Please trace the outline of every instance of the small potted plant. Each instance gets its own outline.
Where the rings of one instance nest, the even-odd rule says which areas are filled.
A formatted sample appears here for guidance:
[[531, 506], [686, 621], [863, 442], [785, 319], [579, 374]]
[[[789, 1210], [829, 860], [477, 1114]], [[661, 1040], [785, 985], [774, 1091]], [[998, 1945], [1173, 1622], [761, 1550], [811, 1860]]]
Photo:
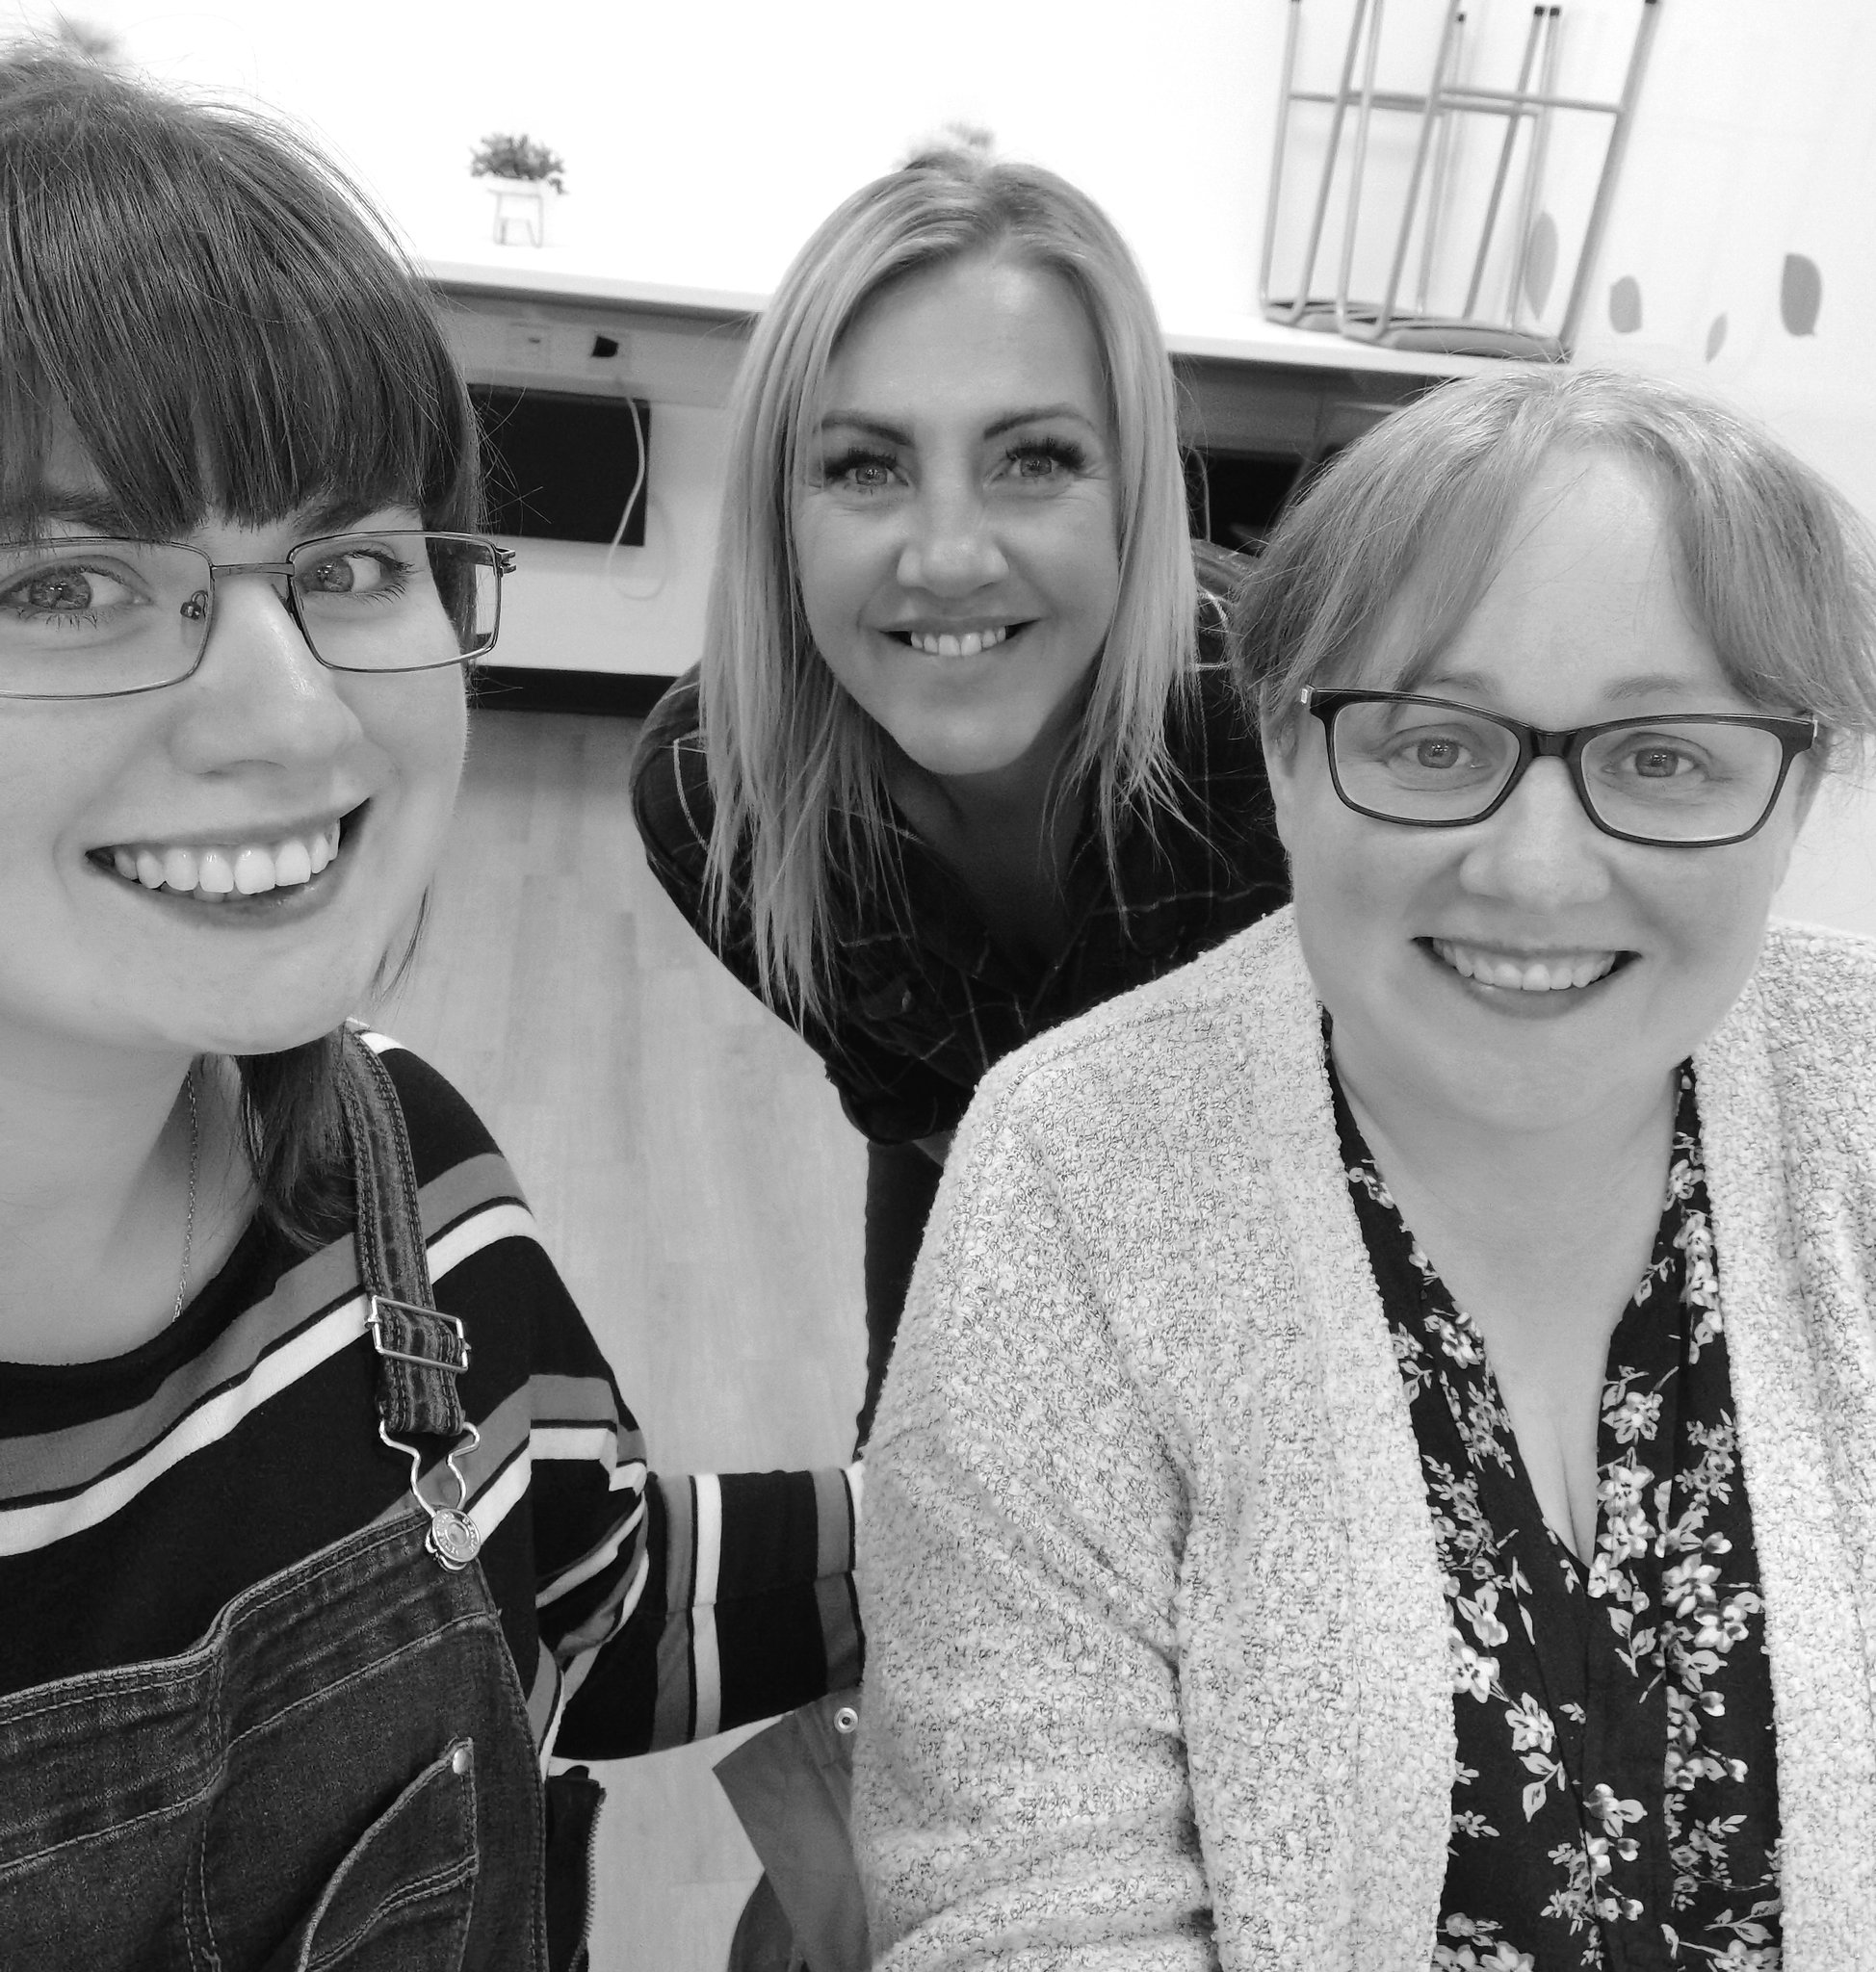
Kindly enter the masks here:
[[564, 162], [556, 152], [524, 134], [494, 133], [483, 138], [472, 152], [471, 176], [482, 180], [494, 197], [494, 239], [504, 245], [516, 238], [539, 247], [547, 242], [549, 202], [564, 192]]

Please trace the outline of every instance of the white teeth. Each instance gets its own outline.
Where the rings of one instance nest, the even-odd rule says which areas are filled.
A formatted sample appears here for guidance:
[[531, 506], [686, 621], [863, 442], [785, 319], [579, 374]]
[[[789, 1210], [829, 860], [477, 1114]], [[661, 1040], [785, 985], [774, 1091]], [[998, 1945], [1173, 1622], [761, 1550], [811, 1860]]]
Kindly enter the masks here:
[[1004, 641], [1009, 634], [1009, 626], [1005, 625], [995, 629], [958, 634], [905, 633], [912, 646], [925, 654], [943, 657], [973, 657]]
[[1462, 975], [1497, 988], [1528, 992], [1550, 992], [1585, 987], [1607, 974], [1615, 965], [1618, 954], [1612, 951], [1583, 954], [1576, 957], [1524, 963], [1438, 939], [1431, 941], [1438, 955]]
[[119, 876], [149, 889], [186, 893], [202, 901], [220, 902], [231, 895], [253, 895], [304, 884], [330, 864], [338, 854], [341, 825], [337, 820], [304, 838], [290, 838], [272, 844], [244, 843], [194, 848], [117, 845], [110, 850], [112, 864]]
[[233, 868], [234, 888], [243, 895], [256, 895], [274, 889], [276, 880], [274, 855], [265, 848], [244, 847], [236, 856]]

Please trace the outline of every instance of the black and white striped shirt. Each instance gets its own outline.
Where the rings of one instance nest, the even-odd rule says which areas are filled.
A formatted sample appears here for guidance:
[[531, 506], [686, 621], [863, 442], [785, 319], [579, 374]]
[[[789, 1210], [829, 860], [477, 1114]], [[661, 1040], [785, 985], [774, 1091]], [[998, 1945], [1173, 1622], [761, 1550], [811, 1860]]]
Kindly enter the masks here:
[[[648, 1477], [642, 1438], [599, 1351], [539, 1242], [534, 1220], [504, 1158], [463, 1099], [417, 1057], [372, 1034], [404, 1104], [438, 1308], [463, 1320], [472, 1357], [459, 1391], [482, 1440], [462, 1462], [492, 1591], [542, 1752], [596, 1759], [648, 1751], [794, 1707], [858, 1679], [861, 1645], [851, 1568], [858, 1474], [817, 1472]], [[0, 1365], [0, 1695], [189, 1649], [234, 1596], [331, 1543], [408, 1507], [409, 1463], [378, 1442], [373, 1392], [377, 1367], [351, 1235], [306, 1256], [258, 1221], [171, 1327], [133, 1353], [98, 1362]]]

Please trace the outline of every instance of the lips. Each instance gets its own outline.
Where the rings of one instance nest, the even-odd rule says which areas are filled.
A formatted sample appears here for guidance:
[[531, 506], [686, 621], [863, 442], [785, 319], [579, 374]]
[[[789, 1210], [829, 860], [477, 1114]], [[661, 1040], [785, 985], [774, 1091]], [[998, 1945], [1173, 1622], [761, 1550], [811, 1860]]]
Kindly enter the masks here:
[[1002, 645], [1014, 634], [1028, 626], [1019, 622], [1004, 623], [942, 630], [923, 627], [888, 631], [889, 636], [925, 655], [945, 658], [971, 658]]
[[[266, 831], [218, 842], [174, 843], [151, 839], [111, 844], [91, 852], [91, 862], [146, 891], [188, 896], [209, 903], [303, 888], [338, 859], [342, 840], [342, 817], [334, 817], [329, 821], [305, 825], [286, 833]], [[355, 822], [363, 810], [355, 810], [343, 820]]]
[[1538, 994], [1583, 990], [1606, 977], [1634, 955], [1618, 949], [1582, 948], [1521, 955], [1434, 937], [1423, 942], [1446, 966], [1471, 981], [1503, 991]]

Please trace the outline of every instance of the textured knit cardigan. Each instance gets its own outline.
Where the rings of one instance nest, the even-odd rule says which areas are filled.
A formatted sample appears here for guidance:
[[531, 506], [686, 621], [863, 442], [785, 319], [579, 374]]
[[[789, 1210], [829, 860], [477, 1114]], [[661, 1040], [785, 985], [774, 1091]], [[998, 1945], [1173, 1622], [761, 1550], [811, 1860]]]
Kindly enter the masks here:
[[[1036, 1041], [987, 1077], [952, 1149], [872, 1446], [861, 1564], [870, 1659], [854, 1805], [881, 1966], [1253, 1967], [1284, 1972], [1419, 1972], [1430, 1962], [1446, 1860], [1454, 1751], [1447, 1622], [1420, 1463], [1387, 1327], [1340, 1160], [1316, 1002], [1288, 910], [1188, 967]], [[1876, 1972], [1876, 942], [1775, 925], [1750, 983], [1695, 1065], [1737, 1424], [1760, 1560], [1776, 1718], [1787, 1972]]]

